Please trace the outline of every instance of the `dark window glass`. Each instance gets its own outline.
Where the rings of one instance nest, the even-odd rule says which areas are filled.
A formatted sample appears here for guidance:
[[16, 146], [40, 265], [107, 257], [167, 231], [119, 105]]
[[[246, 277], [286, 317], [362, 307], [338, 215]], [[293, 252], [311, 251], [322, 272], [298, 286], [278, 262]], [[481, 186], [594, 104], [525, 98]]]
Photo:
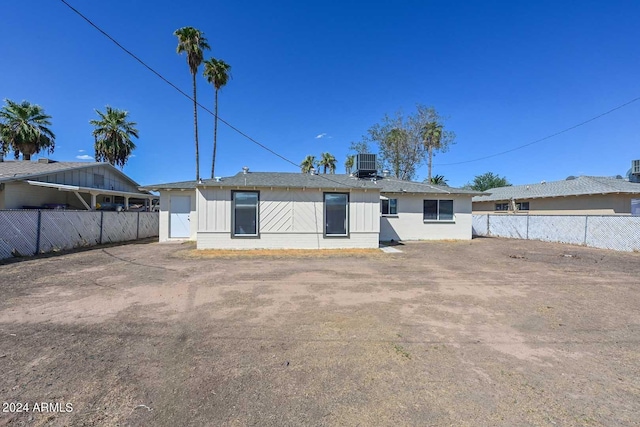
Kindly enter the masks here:
[[348, 194], [326, 193], [325, 195], [325, 235], [331, 235], [346, 236], [348, 228]]
[[439, 203], [439, 220], [444, 220], [449, 221], [453, 220], [453, 200], [440, 200]]
[[381, 202], [381, 213], [384, 215], [389, 214], [389, 200], [382, 199]]
[[438, 220], [438, 200], [423, 200], [423, 220]]
[[518, 210], [529, 210], [529, 202], [521, 202], [519, 203], [518, 204]]
[[258, 203], [259, 197], [257, 192], [234, 192], [234, 235], [240, 236], [245, 235], [257, 235], [258, 211]]
[[397, 199], [389, 199], [389, 214], [394, 215], [398, 214], [397, 213]]
[[397, 213], [397, 199], [381, 199], [381, 213], [384, 215], [396, 215]]

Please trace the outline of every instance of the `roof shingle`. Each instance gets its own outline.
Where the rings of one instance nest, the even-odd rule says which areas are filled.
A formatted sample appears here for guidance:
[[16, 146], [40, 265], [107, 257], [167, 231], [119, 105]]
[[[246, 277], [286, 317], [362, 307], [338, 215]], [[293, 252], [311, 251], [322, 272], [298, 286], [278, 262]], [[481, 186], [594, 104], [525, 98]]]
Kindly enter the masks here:
[[634, 183], [622, 179], [606, 177], [580, 176], [578, 178], [559, 181], [554, 181], [543, 183], [496, 188], [487, 190], [488, 195], [472, 197], [473, 202], [496, 201], [501, 201], [514, 199], [518, 200], [555, 197], [601, 194], [613, 194], [617, 193], [634, 194], [640, 194], [640, 183]]
[[416, 182], [399, 180], [395, 178], [387, 178], [379, 177], [374, 181], [370, 179], [360, 179], [344, 174], [319, 174], [315, 175], [299, 173], [271, 172], [249, 172], [245, 174], [241, 172], [233, 176], [223, 178], [219, 181], [208, 179], [196, 185], [196, 181], [187, 181], [143, 186], [146, 190], [173, 189], [192, 189], [197, 186], [240, 187], [304, 188], [337, 189], [369, 189], [378, 190], [384, 193], [414, 193], [437, 194], [463, 194], [474, 195], [483, 193], [443, 186], [439, 186]]

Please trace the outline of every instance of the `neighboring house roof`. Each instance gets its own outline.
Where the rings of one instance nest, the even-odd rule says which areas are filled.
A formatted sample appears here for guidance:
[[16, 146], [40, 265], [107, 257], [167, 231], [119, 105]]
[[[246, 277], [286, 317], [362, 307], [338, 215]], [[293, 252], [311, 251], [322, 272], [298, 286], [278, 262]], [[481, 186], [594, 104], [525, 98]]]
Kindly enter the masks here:
[[61, 162], [49, 160], [45, 161], [5, 161], [0, 162], [0, 182], [6, 182], [37, 178], [37, 177], [60, 173], [75, 170], [99, 167], [103, 166], [111, 169], [117, 173], [120, 177], [134, 186], [138, 188], [139, 184], [109, 163], [101, 162]]
[[560, 181], [544, 182], [536, 184], [502, 187], [487, 190], [488, 195], [473, 197], [472, 202], [515, 200], [588, 195], [605, 194], [640, 194], [640, 183], [635, 183], [627, 181], [623, 179], [606, 177], [580, 176], [574, 179], [569, 179]]
[[315, 174], [272, 172], [249, 172], [245, 174], [241, 172], [233, 176], [223, 178], [219, 181], [208, 179], [196, 184], [196, 181], [187, 181], [143, 186], [142, 189], [155, 191], [166, 189], [193, 189], [197, 186], [213, 186], [227, 188], [250, 187], [299, 188], [346, 189], [369, 189], [376, 190], [386, 193], [417, 193], [440, 194], [464, 194], [473, 195], [482, 193], [472, 191], [408, 181], [404, 181], [394, 178], [387, 178], [379, 177], [374, 181], [370, 179], [360, 179], [344, 174]]

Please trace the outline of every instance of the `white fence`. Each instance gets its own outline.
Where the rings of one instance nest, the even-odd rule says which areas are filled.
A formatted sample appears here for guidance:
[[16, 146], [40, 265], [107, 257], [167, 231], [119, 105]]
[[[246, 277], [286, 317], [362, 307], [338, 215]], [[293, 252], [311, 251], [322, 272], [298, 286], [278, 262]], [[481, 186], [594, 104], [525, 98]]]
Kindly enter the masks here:
[[159, 228], [159, 218], [157, 213], [149, 212], [70, 211], [40, 210], [9, 210], [0, 212], [0, 259], [22, 256], [30, 256], [36, 254], [101, 244], [126, 241], [158, 236]]
[[489, 236], [547, 241], [583, 245], [592, 247], [625, 251], [640, 251], [640, 217], [622, 216], [572, 216], [538, 215], [478, 214], [473, 214], [473, 234], [477, 236]]

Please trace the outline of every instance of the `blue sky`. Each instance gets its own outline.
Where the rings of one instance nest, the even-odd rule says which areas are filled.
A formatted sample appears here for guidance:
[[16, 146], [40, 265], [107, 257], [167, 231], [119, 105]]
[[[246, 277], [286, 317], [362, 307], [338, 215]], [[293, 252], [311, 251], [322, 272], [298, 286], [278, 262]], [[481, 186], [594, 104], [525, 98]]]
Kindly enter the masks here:
[[[434, 174], [444, 175], [452, 186], [460, 186], [487, 170], [505, 176], [514, 184], [563, 179], [569, 175], [624, 175], [633, 159], [640, 158], [640, 101], [572, 131], [515, 152], [477, 162], [454, 164], [507, 150], [567, 128], [640, 96], [640, 57], [638, 48], [640, 1], [404, 1], [396, 2], [312, 1], [152, 2], [114, 0], [108, 2], [68, 1], [177, 86], [190, 93], [191, 82], [185, 58], [176, 54], [175, 28], [193, 26], [203, 30], [213, 49], [205, 55], [223, 59], [232, 65], [233, 80], [220, 93], [220, 116], [252, 137], [298, 164], [307, 154], [334, 153], [340, 172], [351, 141], [356, 141], [387, 113], [412, 112], [416, 103], [431, 105], [448, 118], [445, 126], [457, 134], [456, 145], [434, 159]], [[141, 184], [187, 180], [195, 177], [192, 103], [136, 62], [57, 0], [28, 0], [3, 4], [3, 23], [0, 27], [4, 61], [0, 71], [0, 97], [38, 103], [52, 116], [57, 148], [52, 158], [69, 161], [93, 151], [90, 121], [106, 105], [128, 110], [141, 131], [134, 156], [123, 170]], [[296, 167], [272, 155], [223, 125], [219, 126], [217, 175], [233, 175], [246, 165], [254, 171], [297, 171]], [[213, 117], [200, 111], [201, 175], [208, 177], [211, 161]], [[198, 100], [213, 109], [213, 88], [198, 76]], [[419, 171], [420, 178], [426, 177], [426, 166]]]

